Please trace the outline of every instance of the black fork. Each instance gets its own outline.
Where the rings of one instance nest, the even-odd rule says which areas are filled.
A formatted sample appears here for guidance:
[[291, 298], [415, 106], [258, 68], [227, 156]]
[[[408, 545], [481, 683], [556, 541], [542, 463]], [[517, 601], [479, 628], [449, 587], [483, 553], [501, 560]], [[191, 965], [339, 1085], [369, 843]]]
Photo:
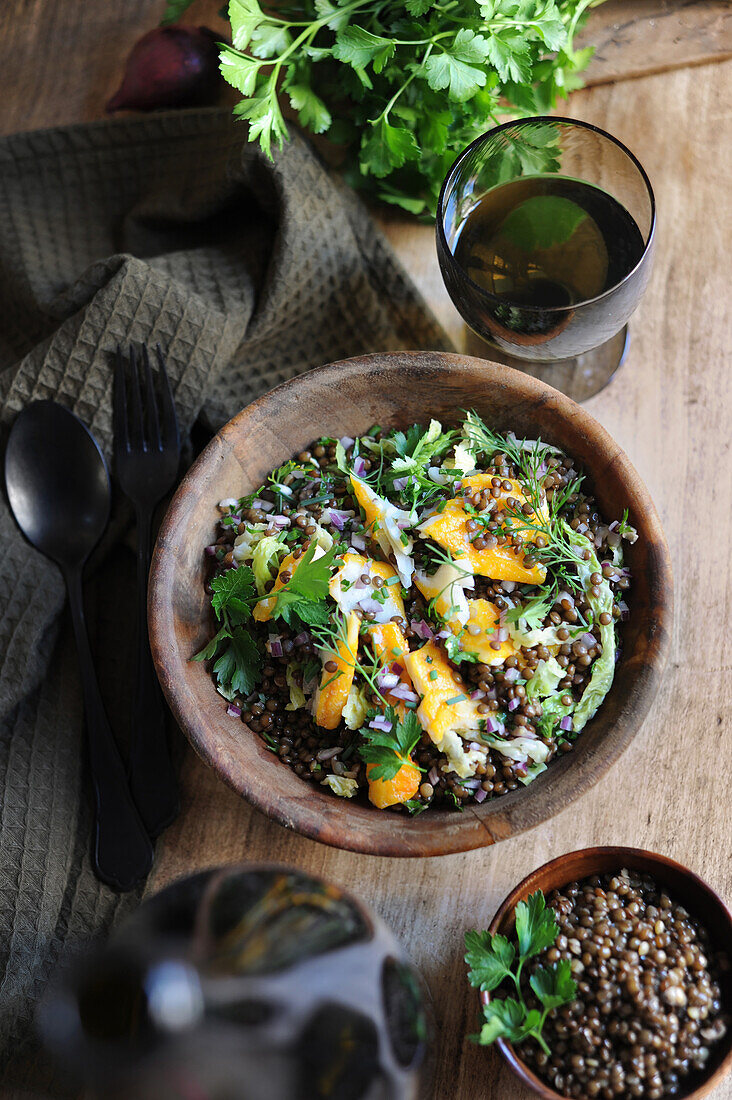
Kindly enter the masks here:
[[180, 444], [175, 408], [161, 349], [157, 346], [158, 372], [158, 394], [146, 346], [141, 349], [142, 367], [133, 346], [129, 350], [130, 374], [128, 387], [121, 349], [118, 344], [115, 371], [114, 416], [114, 453], [117, 476], [124, 492], [135, 505], [137, 528], [137, 560], [138, 616], [136, 685], [129, 764], [130, 788], [141, 817], [151, 838], [159, 835], [176, 816], [179, 808], [178, 787], [167, 743], [164, 704], [150, 654], [147, 621], [147, 590], [151, 553], [151, 525], [155, 507], [175, 482], [180, 458]]

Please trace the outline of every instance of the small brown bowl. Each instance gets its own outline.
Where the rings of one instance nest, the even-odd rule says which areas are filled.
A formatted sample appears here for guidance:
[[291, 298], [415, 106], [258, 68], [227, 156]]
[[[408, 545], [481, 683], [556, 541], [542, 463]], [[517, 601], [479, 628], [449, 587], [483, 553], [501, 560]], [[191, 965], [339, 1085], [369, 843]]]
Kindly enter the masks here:
[[[673, 601], [670, 556], [658, 515], [643, 482], [620, 447], [590, 414], [567, 397], [531, 376], [495, 363], [453, 354], [399, 352], [369, 355], [326, 366], [290, 380], [251, 404], [221, 429], [182, 480], [161, 527], [151, 567], [149, 595], [149, 634], [155, 666], [173, 715], [197, 752], [230, 786], [272, 819], [309, 837], [345, 849], [384, 856], [434, 856], [474, 849], [502, 840], [545, 821], [595, 784], [627, 747], [639, 729], [657, 691], [669, 651]], [[634, 578], [629, 597], [630, 617], [623, 630], [623, 651], [610, 693], [573, 748], [528, 787], [468, 808], [462, 813], [435, 810], [410, 819], [342, 799], [299, 778], [240, 722], [230, 718], [204, 664], [189, 660], [212, 636], [214, 625], [206, 592], [204, 548], [215, 539], [218, 500], [242, 495], [261, 484], [268, 474], [319, 436], [357, 436], [375, 423], [390, 427], [438, 419], [452, 426], [472, 407], [494, 427], [559, 445], [584, 465], [604, 515], [619, 517], [627, 506], [640, 537], [626, 555]]]
[[[671, 896], [679, 900], [708, 932], [713, 943], [720, 947], [732, 945], [732, 915], [720, 897], [696, 874], [682, 865], [662, 855], [639, 849], [607, 846], [580, 850], [563, 855], [543, 865], [526, 877], [506, 898], [495, 915], [489, 927], [489, 932], [510, 935], [514, 926], [516, 905], [539, 889], [546, 895], [575, 881], [625, 868], [649, 874], [655, 881], [667, 886]], [[717, 1045], [705, 1071], [689, 1076], [690, 1088], [676, 1096], [675, 1100], [700, 1100], [710, 1094], [732, 1069], [732, 1028]], [[544, 1100], [568, 1100], [541, 1080], [521, 1059], [512, 1044], [498, 1038], [496, 1045], [513, 1073], [529, 1088]], [[728, 1011], [732, 1005], [732, 969], [722, 975], [724, 1001]]]

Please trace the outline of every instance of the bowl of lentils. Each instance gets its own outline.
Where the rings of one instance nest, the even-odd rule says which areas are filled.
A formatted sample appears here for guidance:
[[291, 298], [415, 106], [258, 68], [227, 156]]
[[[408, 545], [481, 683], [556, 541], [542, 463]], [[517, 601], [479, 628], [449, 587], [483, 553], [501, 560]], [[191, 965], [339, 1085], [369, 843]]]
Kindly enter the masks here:
[[431, 855], [480, 847], [544, 820], [598, 780], [633, 737], [654, 695], [667, 655], [672, 603], [669, 555], [657, 515], [645, 487], [617, 444], [583, 409], [537, 380], [493, 363], [438, 353], [390, 353], [330, 365], [286, 383], [246, 408], [219, 432], [182, 482], [162, 526], [151, 570], [149, 618], [151, 645], [162, 685], [177, 721], [200, 754], [239, 792], [279, 822], [327, 843], [376, 854]]
[[502, 1056], [522, 1082], [546, 1100], [636, 1100], [696, 1100], [709, 1094], [732, 1069], [732, 968], [732, 916], [720, 897], [696, 874], [665, 856], [632, 848], [602, 847], [573, 852], [549, 862], [528, 876], [504, 901], [486, 932], [469, 932], [466, 938], [471, 983], [481, 990], [484, 1044], [495, 1042]]

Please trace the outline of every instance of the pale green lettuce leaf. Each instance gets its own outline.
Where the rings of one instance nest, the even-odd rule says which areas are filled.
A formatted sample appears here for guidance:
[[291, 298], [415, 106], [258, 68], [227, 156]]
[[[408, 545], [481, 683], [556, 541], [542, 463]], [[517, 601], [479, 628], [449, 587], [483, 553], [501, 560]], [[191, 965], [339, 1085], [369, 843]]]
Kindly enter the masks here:
[[342, 777], [332, 774], [328, 774], [322, 782], [322, 785], [327, 785], [337, 795], [341, 797], [348, 798], [354, 797], [358, 789], [358, 782], [354, 779]]
[[350, 689], [348, 697], [342, 713], [343, 718], [347, 727], [352, 730], [356, 730], [365, 725], [369, 704], [367, 700], [367, 685], [358, 686], [354, 682]]
[[548, 659], [540, 661], [531, 679], [526, 686], [527, 697], [531, 700], [542, 699], [552, 695], [556, 692], [558, 684], [565, 674], [562, 668], [553, 656]]
[[288, 664], [286, 671], [286, 682], [289, 689], [290, 697], [290, 701], [285, 708], [286, 711], [294, 711], [305, 707], [306, 703], [306, 698], [302, 688], [296, 683], [294, 674], [300, 666], [292, 662]]
[[[575, 732], [579, 732], [594, 715], [610, 689], [614, 677], [616, 641], [612, 616], [613, 598], [609, 584], [604, 578], [600, 586], [600, 594], [596, 597], [589, 592], [591, 586], [590, 577], [592, 573], [601, 572], [600, 564], [595, 553], [594, 547], [586, 537], [575, 532], [569, 525], [565, 524], [565, 533], [572, 544], [583, 550], [590, 549], [589, 560], [578, 563], [578, 571], [584, 587], [588, 591], [588, 600], [594, 615], [594, 621], [599, 625], [601, 642], [603, 649], [602, 655], [593, 663], [591, 678], [574, 713], [573, 726]], [[599, 617], [604, 611], [612, 617], [606, 626], [599, 623]]]
[[286, 547], [280, 542], [276, 536], [268, 536], [259, 540], [254, 549], [252, 557], [252, 567], [259, 596], [263, 596], [266, 590], [266, 585], [272, 580], [273, 574], [277, 572], [280, 563], [286, 554]]

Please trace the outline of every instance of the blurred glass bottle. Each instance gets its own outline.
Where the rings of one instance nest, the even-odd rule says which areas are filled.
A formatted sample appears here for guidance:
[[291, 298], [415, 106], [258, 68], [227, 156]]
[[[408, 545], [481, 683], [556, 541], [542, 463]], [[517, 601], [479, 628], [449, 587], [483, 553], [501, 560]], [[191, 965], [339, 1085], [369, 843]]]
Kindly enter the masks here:
[[429, 997], [422, 979], [382, 920], [342, 891], [304, 873], [268, 864], [211, 870], [180, 880], [149, 900], [106, 943], [71, 967], [45, 1000], [38, 1015], [43, 1041], [66, 1071], [100, 1100], [384, 1100], [419, 1100], [428, 1094], [432, 1024]]

